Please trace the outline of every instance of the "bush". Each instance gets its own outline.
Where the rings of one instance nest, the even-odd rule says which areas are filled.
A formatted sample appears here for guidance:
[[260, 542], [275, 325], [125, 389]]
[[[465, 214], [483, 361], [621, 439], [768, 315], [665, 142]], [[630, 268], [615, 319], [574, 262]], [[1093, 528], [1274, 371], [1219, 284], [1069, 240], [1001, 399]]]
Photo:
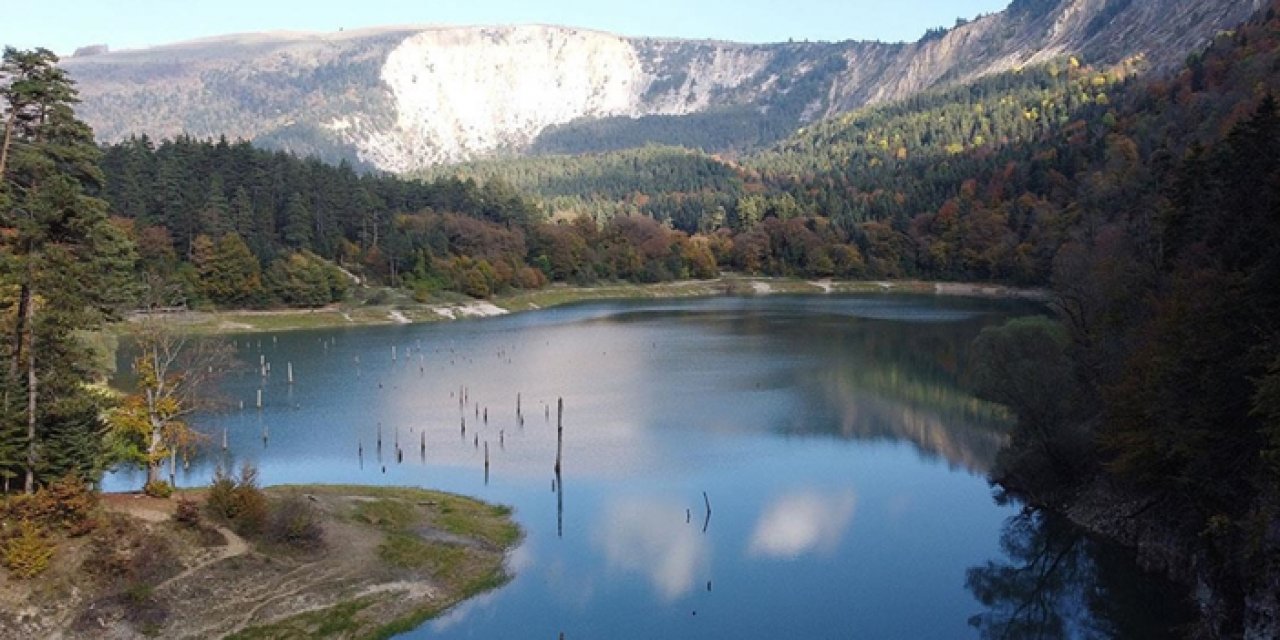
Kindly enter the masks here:
[[29, 579], [45, 571], [54, 552], [54, 547], [45, 537], [38, 526], [29, 520], [23, 520], [20, 525], [20, 534], [7, 542], [4, 548], [4, 563], [14, 577], [21, 579]]
[[311, 504], [298, 495], [291, 495], [277, 504], [271, 516], [267, 534], [272, 541], [302, 549], [315, 549], [323, 544], [323, 531], [317, 511]]
[[200, 512], [198, 503], [193, 500], [184, 497], [180, 497], [176, 503], [176, 509], [173, 518], [175, 522], [186, 527], [193, 528], [198, 527], [200, 523]]
[[216, 518], [229, 521], [234, 518], [238, 510], [235, 503], [236, 480], [220, 466], [216, 469], [206, 497], [206, 509]]
[[0, 519], [17, 522], [28, 521], [40, 527], [63, 529], [73, 537], [83, 535], [93, 530], [99, 524], [95, 516], [98, 503], [97, 494], [77, 476], [70, 474], [42, 488], [33, 495], [20, 495], [11, 497], [0, 505]]
[[206, 500], [206, 506], [215, 517], [231, 523], [238, 532], [249, 535], [260, 533], [266, 523], [268, 511], [266, 497], [257, 484], [257, 469], [252, 465], [246, 462], [241, 469], [239, 478], [234, 478], [221, 469], [217, 469]]
[[143, 486], [143, 493], [150, 497], [163, 499], [167, 499], [172, 496], [174, 489], [167, 481], [159, 480], [149, 481]]

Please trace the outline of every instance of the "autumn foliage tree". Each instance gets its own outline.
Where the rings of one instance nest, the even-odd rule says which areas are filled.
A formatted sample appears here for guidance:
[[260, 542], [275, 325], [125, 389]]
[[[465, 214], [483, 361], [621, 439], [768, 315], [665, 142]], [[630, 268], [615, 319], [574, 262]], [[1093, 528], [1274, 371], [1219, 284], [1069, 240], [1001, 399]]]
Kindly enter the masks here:
[[175, 466], [177, 457], [190, 455], [203, 437], [187, 422], [190, 415], [213, 406], [212, 385], [231, 363], [230, 352], [225, 343], [178, 335], [159, 321], [149, 320], [139, 323], [135, 332], [138, 354], [134, 361], [137, 391], [126, 398], [111, 414], [109, 419], [119, 458], [142, 465], [147, 469], [146, 487], [150, 491], [160, 491], [164, 486], [163, 471], [165, 463]]

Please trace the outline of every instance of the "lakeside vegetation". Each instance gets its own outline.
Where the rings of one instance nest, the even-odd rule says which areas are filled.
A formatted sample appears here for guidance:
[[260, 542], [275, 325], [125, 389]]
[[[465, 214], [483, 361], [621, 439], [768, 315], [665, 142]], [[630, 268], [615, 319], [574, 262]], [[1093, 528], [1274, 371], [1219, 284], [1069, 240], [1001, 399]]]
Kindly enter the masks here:
[[[182, 491], [172, 500], [117, 495], [100, 497], [84, 484], [69, 478], [39, 491], [33, 498], [6, 501], [0, 520], [24, 522], [22, 535], [4, 546], [8, 576], [0, 575], [0, 628], [10, 637], [98, 638], [104, 625], [150, 636], [187, 634], [236, 638], [387, 637], [416, 627], [465, 599], [505, 584], [504, 553], [517, 543], [522, 533], [510, 518], [511, 510], [450, 494], [411, 488], [310, 485], [258, 489], [250, 469], [233, 478], [221, 476], [208, 488]], [[47, 614], [36, 617], [15, 614], [34, 605]]]
[[[1185, 546], [1200, 569], [1222, 615], [1204, 622], [1213, 634], [1242, 635], [1280, 572], [1280, 240], [1280, 3], [1273, 2], [1251, 22], [1222, 35], [1170, 77], [1136, 78], [1127, 67], [1095, 69], [1074, 59], [1019, 71], [814, 125], [765, 153], [732, 162], [663, 149], [594, 157], [566, 165], [552, 213], [502, 178], [548, 166], [513, 163], [493, 169], [486, 181], [443, 177], [424, 182], [367, 174], [225, 141], [135, 139], [100, 150], [74, 113], [75, 89], [50, 52], [6, 50], [1, 68], [5, 143], [0, 157], [0, 267], [7, 366], [0, 368], [0, 471], [5, 493], [49, 491], [70, 474], [94, 482], [112, 465], [175, 455], [176, 443], [142, 453], [138, 440], [176, 424], [171, 410], [153, 408], [128, 428], [131, 446], [121, 446], [120, 425], [105, 418], [124, 405], [89, 386], [103, 376], [82, 337], [132, 309], [313, 307], [306, 314], [209, 316], [189, 327], [213, 331], [428, 319], [488, 298], [509, 309], [533, 309], [589, 297], [718, 294], [739, 285], [824, 289], [805, 280], [707, 282], [723, 271], [807, 279], [920, 278], [1049, 287], [1056, 318], [1019, 321], [979, 337], [971, 382], [988, 399], [1011, 407], [1020, 420], [996, 478], [1036, 504], [1060, 509], [1101, 479], [1167, 518], [1158, 523]], [[39, 541], [64, 525], [19, 515], [3, 536], [15, 579], [47, 561]], [[384, 560], [448, 570], [458, 558], [419, 547], [393, 529]], [[326, 310], [369, 285], [415, 301]], [[338, 621], [358, 616], [359, 608], [335, 612]]]

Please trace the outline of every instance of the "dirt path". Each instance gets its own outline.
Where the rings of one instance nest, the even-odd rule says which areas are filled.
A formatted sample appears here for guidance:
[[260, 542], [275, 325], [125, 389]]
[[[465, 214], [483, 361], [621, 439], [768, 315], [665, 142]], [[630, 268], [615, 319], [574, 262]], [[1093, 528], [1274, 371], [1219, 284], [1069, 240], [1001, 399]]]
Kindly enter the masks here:
[[154, 590], [158, 592], [162, 591], [172, 584], [185, 579], [203, 570], [210, 565], [234, 557], [246, 554], [249, 550], [249, 545], [244, 539], [226, 527], [216, 526], [212, 527], [220, 533], [227, 542], [225, 546], [221, 547], [219, 552], [155, 586]]
[[[17, 583], [0, 579], [0, 638], [57, 637], [69, 640], [109, 638], [214, 638], [246, 632], [249, 637], [308, 638], [337, 634], [343, 637], [367, 637], [399, 619], [419, 620], [448, 608], [465, 596], [503, 584], [505, 551], [520, 538], [507, 510], [453, 495], [417, 489], [315, 486], [267, 489], [269, 500], [301, 499], [311, 507], [323, 532], [320, 545], [301, 548], [237, 534], [226, 526], [205, 520], [196, 528], [173, 521], [177, 500], [160, 500], [136, 494], [101, 495], [105, 524], [96, 534], [62, 543], [58, 565], [39, 580]], [[388, 557], [383, 548], [394, 535], [396, 555]], [[201, 500], [203, 491], [184, 492], [185, 497]]]

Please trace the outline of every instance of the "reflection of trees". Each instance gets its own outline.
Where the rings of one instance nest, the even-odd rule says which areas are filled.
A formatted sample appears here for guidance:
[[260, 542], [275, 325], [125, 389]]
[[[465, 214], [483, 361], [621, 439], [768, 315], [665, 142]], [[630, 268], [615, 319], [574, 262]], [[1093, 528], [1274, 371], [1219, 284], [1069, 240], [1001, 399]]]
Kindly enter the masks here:
[[1130, 559], [1085, 538], [1067, 522], [1038, 511], [1025, 511], [1007, 521], [1000, 542], [1008, 561], [987, 563], [967, 571], [966, 586], [988, 610], [969, 619], [970, 624], [978, 629], [983, 639], [1132, 638], [1166, 637], [1173, 626], [1188, 619], [1186, 608], [1181, 606], [1176, 589], [1160, 580], [1141, 575]]
[[[986, 300], [980, 303], [907, 297], [871, 298], [774, 300], [746, 307], [716, 308], [715, 302], [703, 304], [710, 308], [639, 311], [610, 317], [608, 322], [678, 321], [712, 327], [709, 336], [730, 336], [729, 340], [704, 342], [699, 348], [721, 351], [725, 358], [742, 357], [750, 370], [742, 384], [757, 389], [793, 388], [800, 396], [799, 408], [771, 428], [790, 434], [818, 435], [850, 440], [910, 442], [925, 456], [935, 456], [975, 473], [989, 472], [1006, 440], [1010, 420], [1003, 407], [978, 399], [960, 386], [957, 379], [969, 345], [983, 327], [1002, 321], [1004, 306]], [[718, 374], [733, 378], [740, 372], [726, 370]]]
[[979, 321], [924, 323], [841, 319], [830, 323], [808, 322], [794, 344], [812, 345], [822, 356], [811, 359], [819, 368], [805, 370], [802, 387], [815, 393], [812, 405], [826, 407], [831, 419], [810, 422], [802, 427], [849, 439], [870, 440], [880, 439], [911, 442], [924, 453], [941, 457], [953, 464], [981, 474], [989, 471], [1006, 440], [1007, 414], [996, 405], [976, 399], [957, 383], [957, 362], [962, 361], [964, 348], [981, 327]]

